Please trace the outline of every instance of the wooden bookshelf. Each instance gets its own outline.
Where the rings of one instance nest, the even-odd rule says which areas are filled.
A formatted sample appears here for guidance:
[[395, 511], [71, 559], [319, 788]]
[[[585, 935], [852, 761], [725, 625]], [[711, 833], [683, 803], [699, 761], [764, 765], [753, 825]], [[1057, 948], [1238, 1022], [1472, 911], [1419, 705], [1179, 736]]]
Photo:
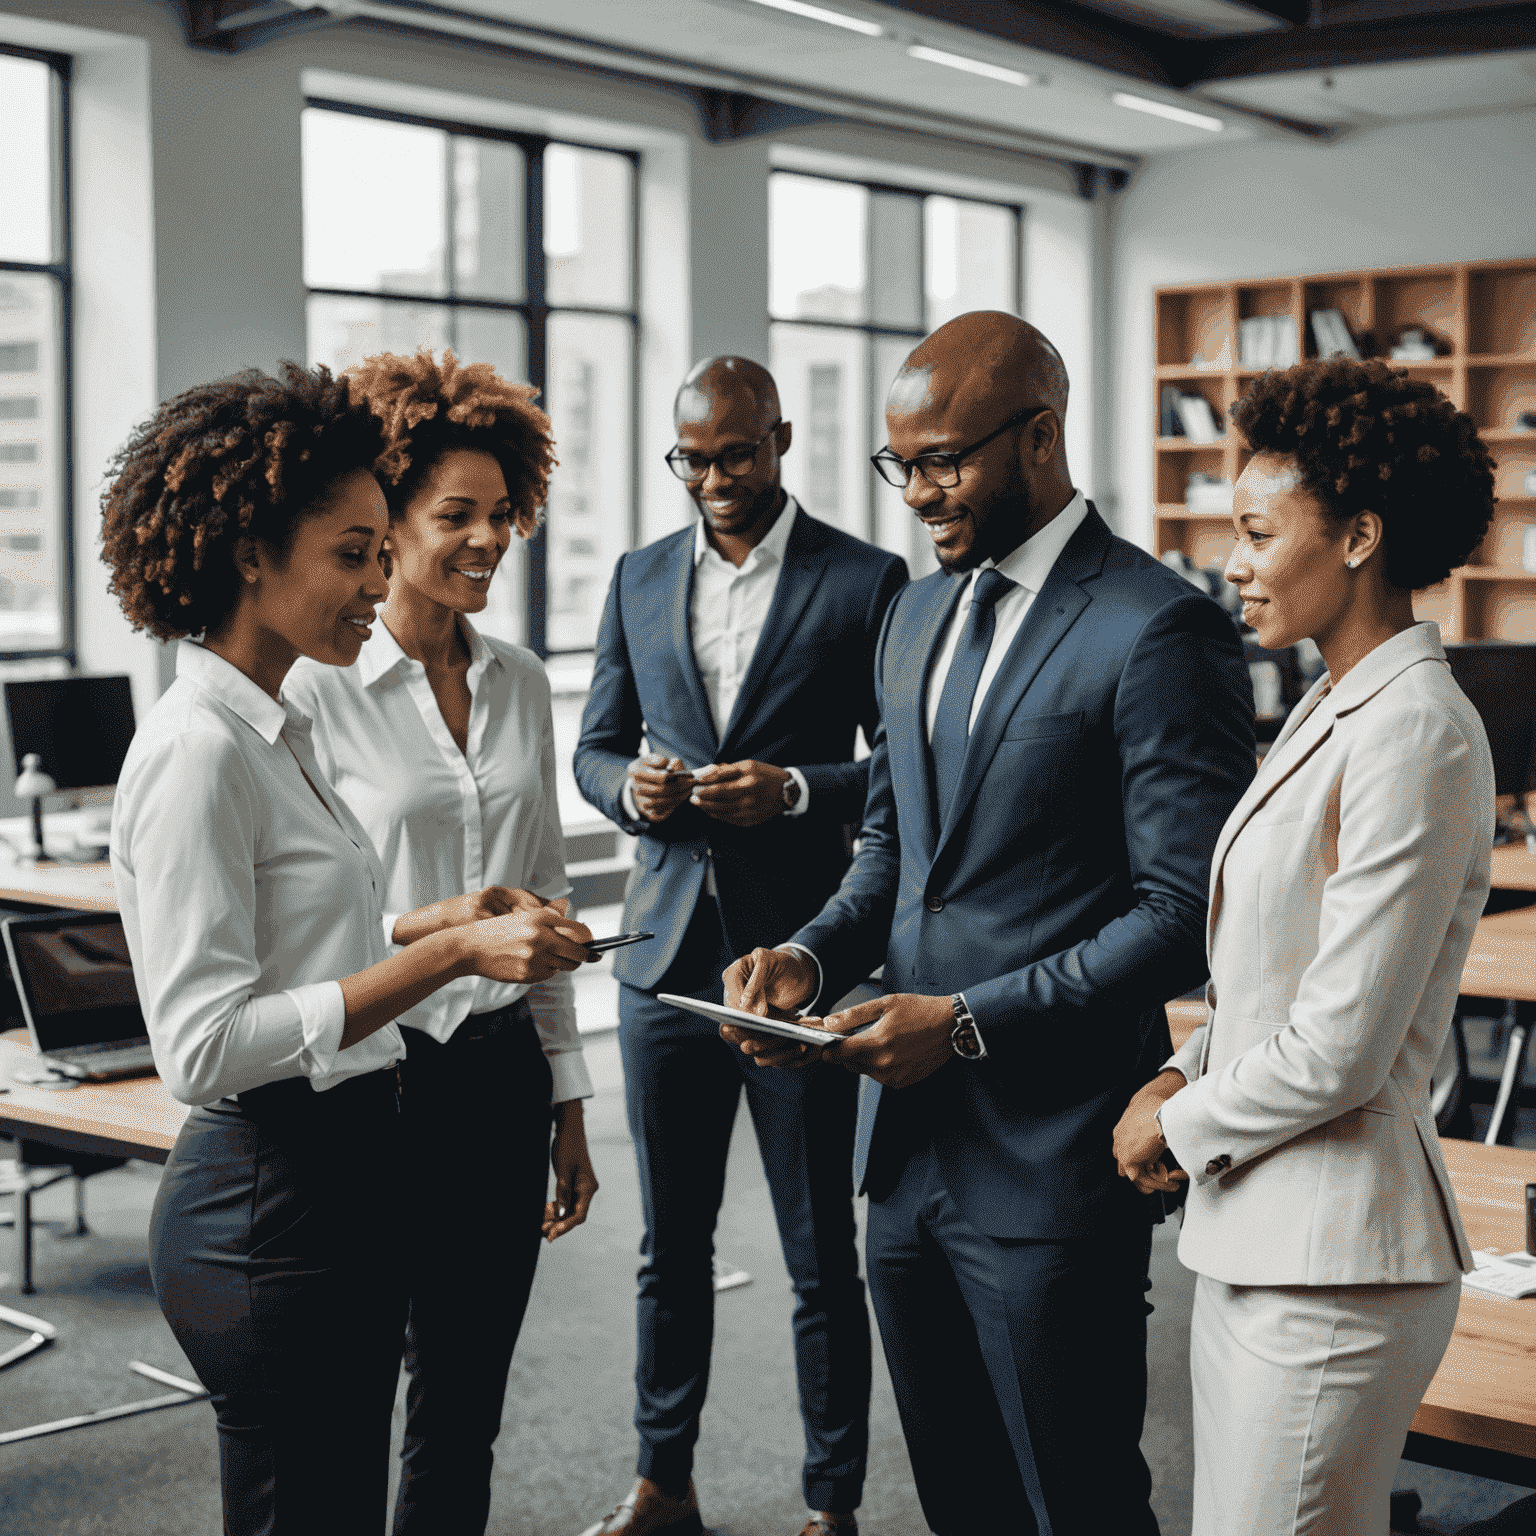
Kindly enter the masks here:
[[[1342, 312], [1363, 356], [1386, 355], [1400, 328], [1418, 325], [1450, 345], [1448, 353], [1431, 360], [1390, 364], [1431, 380], [1474, 419], [1497, 464], [1495, 521], [1471, 561], [1442, 584], [1415, 595], [1415, 612], [1438, 622], [1447, 641], [1489, 638], [1536, 641], [1536, 574], [1522, 568], [1525, 528], [1536, 525], [1536, 499], [1523, 491], [1525, 474], [1536, 467], [1536, 434], [1516, 428], [1518, 414], [1536, 411], [1536, 257], [1521, 260], [1449, 264], [1159, 288], [1155, 294], [1154, 431], [1162, 388], [1169, 383], [1205, 396], [1219, 425], [1227, 423], [1227, 411], [1266, 367], [1240, 362], [1239, 321], [1259, 315], [1288, 315], [1297, 326], [1304, 358], [1316, 355], [1309, 319], [1312, 310], [1332, 308]], [[1193, 512], [1183, 503], [1189, 474], [1200, 470], [1234, 482], [1251, 455], [1238, 433], [1229, 428], [1220, 442], [1203, 446], [1180, 436], [1153, 437], [1154, 552], [1177, 549], [1205, 568], [1224, 566], [1231, 549], [1231, 519], [1224, 513]]]

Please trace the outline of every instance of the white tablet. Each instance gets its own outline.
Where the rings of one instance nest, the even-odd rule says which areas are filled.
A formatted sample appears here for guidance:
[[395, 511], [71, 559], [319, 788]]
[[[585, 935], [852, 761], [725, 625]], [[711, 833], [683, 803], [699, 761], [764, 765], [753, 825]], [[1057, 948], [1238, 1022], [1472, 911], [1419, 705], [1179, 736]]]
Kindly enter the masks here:
[[727, 1006], [676, 994], [657, 993], [658, 1000], [669, 1005], [694, 1012], [719, 1023], [730, 1023], [749, 1030], [757, 1036], [770, 1035], [816, 1046], [826, 1046], [846, 1036], [796, 1022], [771, 1019]]

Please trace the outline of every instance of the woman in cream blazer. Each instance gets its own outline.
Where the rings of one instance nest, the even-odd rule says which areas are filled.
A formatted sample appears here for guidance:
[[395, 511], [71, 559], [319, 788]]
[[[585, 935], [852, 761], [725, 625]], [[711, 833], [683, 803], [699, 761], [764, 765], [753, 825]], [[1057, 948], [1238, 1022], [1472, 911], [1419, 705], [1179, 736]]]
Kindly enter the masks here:
[[[1492, 508], [1491, 465], [1470, 421], [1432, 388], [1373, 362], [1315, 361], [1261, 379], [1232, 412], [1255, 452], [1234, 495], [1235, 548], [1226, 572], [1262, 645], [1274, 649], [1313, 637], [1329, 669], [1296, 708], [1219, 837], [1210, 876], [1208, 1020], [1129, 1106], [1114, 1139], [1121, 1170], [1145, 1191], [1191, 1180], [1178, 1253], [1199, 1274], [1191, 1333], [1195, 1444], [1194, 1536], [1386, 1536], [1391, 1485], [1411, 1418], [1449, 1342], [1469, 1253], [1430, 1109], [1430, 1078], [1448, 1033], [1463, 964], [1488, 892], [1494, 809], [1492, 762], [1481, 720], [1453, 680], [1434, 624], [1414, 622], [1411, 594], [1463, 562], [1486, 530]], [[1165, 1148], [1186, 1173], [1165, 1170]]]

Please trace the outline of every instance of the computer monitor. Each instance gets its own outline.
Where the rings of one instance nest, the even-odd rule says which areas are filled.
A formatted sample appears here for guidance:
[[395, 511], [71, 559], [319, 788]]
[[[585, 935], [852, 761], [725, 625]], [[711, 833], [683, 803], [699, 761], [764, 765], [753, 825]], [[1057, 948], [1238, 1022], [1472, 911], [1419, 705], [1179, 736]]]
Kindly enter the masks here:
[[61, 791], [112, 786], [116, 784], [136, 727], [129, 678], [119, 675], [10, 681], [3, 686], [17, 775], [21, 774], [23, 758], [30, 752], [39, 755], [41, 768]]
[[1495, 770], [1496, 795], [1522, 795], [1529, 789], [1536, 750], [1536, 644], [1485, 639], [1444, 646], [1454, 678], [1479, 713], [1487, 733]]
[[50, 1056], [84, 1048], [143, 1042], [148, 1038], [121, 919], [118, 913], [65, 911], [7, 919], [0, 928], [33, 1046], [39, 1054]]

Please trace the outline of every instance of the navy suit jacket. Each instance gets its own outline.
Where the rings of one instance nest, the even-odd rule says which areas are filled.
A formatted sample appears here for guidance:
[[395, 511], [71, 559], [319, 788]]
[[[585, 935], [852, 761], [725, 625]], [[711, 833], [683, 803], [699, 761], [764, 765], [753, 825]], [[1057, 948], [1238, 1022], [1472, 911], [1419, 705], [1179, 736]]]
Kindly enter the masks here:
[[1110, 530], [1091, 505], [1019, 628], [976, 719], [947, 819], [936, 826], [924, 707], [925, 685], [963, 584], [938, 572], [905, 588], [890, 608], [876, 657], [876, 690], [881, 713], [860, 850], [833, 901], [792, 939], [815, 952], [824, 970], [823, 1007], [883, 962], [886, 993], [965, 994], [990, 1055], [975, 1064], [952, 1057], [927, 1081], [898, 1092], [864, 1081], [854, 1175], [877, 1198], [894, 1183], [908, 1152], [931, 1137], [948, 1190], [971, 1225], [996, 1238], [1056, 1238], [1086, 1235], [1151, 1206], [1115, 1171], [1111, 1133], [1133, 1092], [1154, 1075], [1170, 1051], [1164, 1002], [1203, 980], [1208, 869], [1218, 833], [1255, 771], [1252, 693], [1233, 623], [1215, 602]]
[[[656, 987], [676, 953], [705, 883], [706, 862], [713, 857], [723, 932], [734, 955], [774, 943], [819, 911], [849, 866], [847, 826], [857, 827], [865, 806], [869, 761], [853, 762], [857, 726], [873, 742], [878, 721], [872, 663], [886, 609], [908, 577], [904, 561], [813, 518], [800, 509], [791, 531], [771, 607], [723, 737], [717, 734], [694, 652], [691, 628], [695, 535], [692, 526], [618, 560], [597, 639], [593, 683], [573, 766], [584, 797], [641, 843], [625, 897], [624, 928], [653, 930], [655, 939], [614, 952], [617, 979], [642, 990]], [[631, 820], [620, 799], [628, 769], [644, 734], [651, 750], [678, 757], [690, 767], [749, 759], [800, 769], [810, 790], [809, 809], [797, 818], [778, 815], [753, 828], [730, 827], [686, 803], [660, 824]]]

